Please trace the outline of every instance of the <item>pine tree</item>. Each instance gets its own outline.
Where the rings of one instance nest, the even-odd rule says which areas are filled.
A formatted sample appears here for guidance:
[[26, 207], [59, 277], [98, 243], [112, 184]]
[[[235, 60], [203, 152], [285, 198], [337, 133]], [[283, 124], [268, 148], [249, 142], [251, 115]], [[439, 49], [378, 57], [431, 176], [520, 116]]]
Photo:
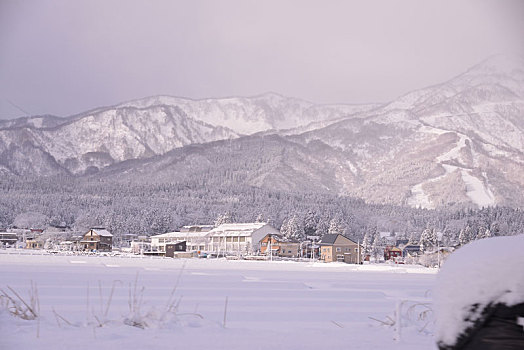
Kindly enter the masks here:
[[362, 249], [361, 253], [362, 259], [363, 261], [367, 255], [370, 254], [371, 250], [371, 245], [372, 243], [371, 238], [372, 240], [371, 231], [368, 229], [366, 229], [363, 239], [362, 244]]
[[304, 222], [303, 224], [305, 235], [308, 236], [315, 235], [316, 233], [317, 227], [319, 220], [319, 219], [316, 215], [312, 210], [309, 210], [306, 214], [304, 218]]
[[375, 260], [375, 262], [378, 262], [381, 251], [380, 240], [380, 236], [379, 232], [375, 231], [375, 232], [372, 245], [371, 248], [371, 253], [373, 256]]
[[461, 246], [465, 245], [473, 240], [474, 238], [471, 227], [469, 225], [465, 225], [467, 226], [461, 230], [459, 234], [459, 243]]
[[286, 223], [285, 232], [284, 234], [288, 239], [298, 241], [303, 241], [305, 238], [304, 232], [301, 226], [298, 218], [297, 215], [293, 215]]
[[328, 234], [341, 234], [344, 232], [344, 228], [339, 218], [337, 216], [330, 221], [330, 224], [328, 230]]
[[228, 212], [221, 214], [215, 219], [214, 226], [217, 227], [223, 224], [232, 222], [232, 218], [230, 213]]
[[255, 222], [260, 223], [266, 222], [264, 220], [263, 214], [261, 212], [257, 217], [255, 221]]
[[492, 237], [491, 231], [488, 229], [484, 227], [480, 227], [477, 234], [476, 238], [477, 240], [481, 239], [488, 238]]
[[326, 234], [327, 234], [329, 230], [330, 222], [329, 217], [325, 216], [321, 216], [323, 217], [320, 217], [317, 225], [315, 233], [321, 238]]
[[426, 228], [422, 233], [420, 239], [420, 251], [423, 252], [427, 252], [432, 251], [436, 246], [437, 248], [438, 239], [435, 228]]

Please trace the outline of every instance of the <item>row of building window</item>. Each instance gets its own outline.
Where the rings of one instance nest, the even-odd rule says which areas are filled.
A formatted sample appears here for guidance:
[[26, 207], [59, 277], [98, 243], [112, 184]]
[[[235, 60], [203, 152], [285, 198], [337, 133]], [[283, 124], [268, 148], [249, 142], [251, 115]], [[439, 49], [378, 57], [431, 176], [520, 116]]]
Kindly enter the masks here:
[[[226, 242], [233, 243], [238, 242], [243, 243], [241, 242], [246, 242], [246, 237], [242, 236], [243, 237], [225, 237], [226, 241]], [[213, 237], [212, 240], [212, 242], [217, 243], [222, 242], [224, 241], [224, 237]]]
[[[336, 252], [342, 252], [342, 248], [340, 247], [336, 247]], [[351, 248], [347, 247], [343, 250], [346, 252], [351, 252]], [[328, 248], [322, 248], [322, 252], [328, 252]], [[358, 252], [358, 248], [354, 248], [354, 251], [357, 252]]]

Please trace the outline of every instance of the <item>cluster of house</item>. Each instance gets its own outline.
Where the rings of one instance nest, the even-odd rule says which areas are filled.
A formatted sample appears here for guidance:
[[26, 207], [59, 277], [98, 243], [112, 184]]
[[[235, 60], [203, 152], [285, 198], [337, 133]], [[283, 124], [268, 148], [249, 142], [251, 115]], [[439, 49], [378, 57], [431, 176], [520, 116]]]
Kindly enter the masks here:
[[[300, 242], [286, 238], [276, 229], [265, 222], [255, 223], [225, 223], [216, 227], [211, 225], [195, 225], [183, 226], [179, 231], [150, 236], [125, 235], [116, 245], [125, 246], [128, 251], [137, 254], [152, 255], [170, 257], [221, 256], [252, 257], [256, 256], [292, 258], [313, 258], [328, 262], [360, 263], [364, 260], [368, 260], [369, 256], [362, 255], [362, 245], [340, 234], [327, 234], [320, 239], [314, 236]], [[80, 234], [69, 234], [66, 239], [56, 243], [56, 237], [65, 237], [60, 234], [60, 228], [54, 228], [54, 235], [40, 230], [25, 230], [21, 240], [20, 233], [0, 232], [0, 241], [6, 245], [15, 245], [17, 241], [23, 243], [20, 247], [31, 249], [49, 249], [48, 243], [55, 239], [54, 249], [76, 251], [85, 251], [108, 252], [114, 250], [113, 235], [107, 230], [103, 228], [92, 228]], [[384, 252], [384, 259], [388, 260], [403, 256], [410, 249], [418, 249], [417, 245], [410, 246], [406, 244], [403, 251], [392, 244], [385, 247]]]
[[361, 246], [342, 235], [325, 235], [319, 241], [313, 237], [301, 242], [291, 240], [285, 237], [277, 230], [267, 223], [227, 223], [216, 227], [209, 225], [199, 225], [185, 226], [178, 232], [172, 232], [150, 237], [150, 242], [140, 242], [132, 243], [132, 251], [139, 251], [149, 254], [172, 256], [173, 252], [182, 251], [193, 252], [197, 254], [210, 254], [214, 256], [247, 256], [260, 255], [272, 257], [299, 258], [317, 258], [327, 262], [338, 261], [349, 263], [359, 263]]

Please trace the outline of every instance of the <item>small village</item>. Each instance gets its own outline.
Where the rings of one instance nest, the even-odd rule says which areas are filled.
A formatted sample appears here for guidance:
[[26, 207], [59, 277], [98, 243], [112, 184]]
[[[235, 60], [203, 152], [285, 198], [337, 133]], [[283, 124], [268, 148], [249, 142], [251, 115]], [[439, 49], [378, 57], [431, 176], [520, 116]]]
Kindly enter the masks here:
[[12, 229], [7, 232], [0, 232], [1, 249], [19, 250], [55, 254], [94, 255], [129, 255], [171, 258], [222, 258], [240, 260], [313, 260], [328, 263], [335, 262], [351, 264], [360, 264], [372, 262], [388, 262], [397, 264], [412, 263], [420, 263], [432, 267], [453, 250], [453, 248], [443, 247], [423, 254], [419, 242], [398, 238], [389, 232], [379, 232], [381, 245], [372, 250], [368, 249], [363, 242], [356, 242], [341, 234], [326, 234], [322, 236], [308, 236], [302, 241], [288, 238], [265, 221], [251, 223], [225, 223], [218, 225], [184, 225], [179, 231], [147, 236], [128, 234], [116, 238], [108, 229], [101, 227], [94, 227], [84, 232], [76, 232], [65, 226], [54, 226], [44, 229]]

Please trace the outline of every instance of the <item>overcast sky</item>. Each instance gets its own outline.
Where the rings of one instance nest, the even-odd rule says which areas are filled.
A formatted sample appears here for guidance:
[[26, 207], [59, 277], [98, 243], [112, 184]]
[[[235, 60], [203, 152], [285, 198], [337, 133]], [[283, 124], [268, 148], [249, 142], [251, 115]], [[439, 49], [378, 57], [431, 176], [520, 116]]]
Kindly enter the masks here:
[[0, 119], [40, 114], [70, 115], [96, 107], [153, 95], [162, 94], [194, 98], [254, 95], [271, 91], [320, 103], [347, 103], [386, 102], [404, 93], [449, 79], [495, 53], [524, 53], [524, 1], [486, 0], [419, 0], [307, 1], [303, 0], [153, 1], [92, 1], [48, 1], [0, 0]]

